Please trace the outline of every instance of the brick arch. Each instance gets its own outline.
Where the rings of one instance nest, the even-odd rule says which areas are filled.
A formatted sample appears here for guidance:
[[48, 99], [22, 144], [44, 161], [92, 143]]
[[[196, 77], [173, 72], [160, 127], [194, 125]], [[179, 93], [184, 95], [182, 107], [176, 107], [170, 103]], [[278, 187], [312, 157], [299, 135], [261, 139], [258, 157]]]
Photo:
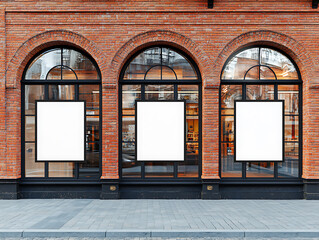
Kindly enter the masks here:
[[209, 61], [208, 57], [194, 41], [187, 37], [181, 34], [172, 31], [164, 30], [156, 30], [142, 33], [133, 37], [120, 48], [115, 55], [111, 62], [110, 69], [111, 77], [110, 82], [113, 78], [113, 84], [117, 84], [122, 68], [128, 59], [135, 53], [139, 50], [149, 46], [163, 44], [169, 45], [178, 48], [192, 58], [198, 66], [203, 82], [208, 78], [210, 74]]
[[103, 53], [93, 42], [82, 36], [76, 33], [65, 30], [54, 30], [52, 31], [47, 31], [34, 36], [23, 43], [15, 53], [10, 61], [6, 70], [6, 88], [16, 88], [20, 85], [20, 81], [22, 77], [23, 72], [30, 59], [43, 49], [52, 47], [58, 45], [68, 45], [73, 46], [90, 54], [97, 63], [100, 68], [102, 74], [106, 68], [105, 63], [106, 58]]
[[283, 51], [292, 58], [297, 65], [300, 71], [303, 81], [306, 82], [311, 78], [311, 69], [313, 66], [313, 60], [309, 56], [306, 49], [297, 41], [289, 36], [284, 34], [272, 31], [264, 30], [260, 30], [258, 31], [253, 31], [242, 34], [231, 41], [226, 45], [218, 56], [213, 66], [214, 70], [213, 76], [214, 82], [210, 83], [215, 85], [219, 85], [220, 76], [223, 67], [230, 55], [235, 52], [242, 48], [257, 45], [261, 45], [270, 46], [274, 47]]

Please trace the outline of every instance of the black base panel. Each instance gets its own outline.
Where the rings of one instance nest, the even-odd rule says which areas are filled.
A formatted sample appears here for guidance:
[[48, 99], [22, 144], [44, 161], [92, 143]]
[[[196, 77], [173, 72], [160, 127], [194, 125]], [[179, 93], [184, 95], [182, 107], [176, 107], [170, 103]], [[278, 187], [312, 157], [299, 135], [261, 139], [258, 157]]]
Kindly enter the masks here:
[[69, 184], [56, 184], [58, 185], [50, 184], [24, 184], [20, 186], [20, 198], [31, 199], [48, 199], [52, 198], [57, 199], [99, 199], [101, 192], [101, 184], [79, 184], [77, 185], [73, 184], [67, 185]]
[[123, 199], [201, 199], [201, 185], [145, 185], [120, 185], [120, 198]]
[[304, 180], [304, 198], [308, 200], [319, 200], [319, 180]]
[[0, 199], [18, 199], [19, 197], [19, 184], [18, 180], [0, 180]]
[[229, 184], [225, 185], [221, 184], [220, 187], [220, 191], [221, 199], [303, 199], [303, 184], [290, 185], [292, 184], [287, 185], [279, 184], [271, 185], [263, 184], [253, 185], [247, 184], [243, 185], [235, 184]]

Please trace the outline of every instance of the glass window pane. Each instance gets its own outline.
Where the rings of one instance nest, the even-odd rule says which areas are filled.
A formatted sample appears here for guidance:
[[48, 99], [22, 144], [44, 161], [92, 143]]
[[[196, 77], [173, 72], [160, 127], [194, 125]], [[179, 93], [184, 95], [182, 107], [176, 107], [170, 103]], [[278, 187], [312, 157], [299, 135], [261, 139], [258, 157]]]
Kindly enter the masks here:
[[232, 116], [222, 116], [221, 119], [221, 141], [225, 141], [229, 142], [230, 141], [234, 141], [234, 117]]
[[166, 65], [172, 68], [175, 72], [177, 76], [178, 80], [180, 80], [197, 79], [197, 75], [194, 69], [188, 60], [184, 57], [176, 52], [172, 50], [167, 48], [163, 48], [162, 59], [163, 65]]
[[274, 176], [274, 163], [272, 162], [247, 162], [246, 167], [246, 177], [249, 178], [273, 178]]
[[257, 66], [252, 68], [246, 73], [245, 77], [245, 80], [259, 80], [259, 67]]
[[135, 141], [135, 117], [133, 116], [123, 116], [122, 119], [122, 141]]
[[274, 86], [272, 85], [247, 85], [246, 90], [246, 99], [249, 100], [273, 100], [274, 98]]
[[299, 85], [278, 85], [278, 99], [283, 100], [285, 100], [285, 114], [296, 114], [296, 116], [299, 112]]
[[[231, 80], [237, 79], [239, 80], [244, 79], [244, 76], [247, 71], [252, 67], [259, 64], [258, 60], [259, 58], [259, 49], [257, 48], [252, 48], [243, 51], [239, 53], [228, 62], [223, 71], [222, 75], [222, 79], [226, 79]], [[247, 76], [246, 79], [248, 79]]]
[[61, 49], [52, 49], [43, 53], [36, 58], [30, 65], [26, 73], [25, 79], [31, 79], [29, 80], [35, 79], [33, 80], [39, 79], [44, 80], [46, 77], [49, 70], [58, 65], [61, 65]]
[[30, 115], [35, 115], [35, 100], [43, 100], [44, 98], [44, 86], [42, 85], [25, 85], [25, 114]]
[[74, 100], [75, 98], [75, 86], [73, 85], [49, 85], [49, 99], [52, 100]]
[[276, 78], [274, 74], [269, 68], [262, 66], [260, 68], [260, 79], [265, 80], [276, 80]]
[[79, 178], [86, 178], [84, 179], [93, 178], [98, 178], [99, 176], [99, 162], [100, 158], [99, 143], [97, 142], [91, 143], [93, 142], [88, 142], [90, 143], [86, 143], [86, 158], [85, 162], [79, 164]]
[[49, 80], [62, 80], [61, 71], [61, 67], [59, 66], [54, 68], [53, 68], [49, 71], [47, 76], [46, 79]]
[[125, 115], [135, 115], [135, 101], [141, 99], [141, 85], [123, 85], [122, 88], [122, 114]]
[[184, 177], [197, 178], [198, 176], [198, 161], [199, 157], [198, 146], [198, 142], [194, 143], [187, 143], [186, 145], [187, 149], [186, 152], [186, 156], [185, 161], [181, 162], [178, 162], [178, 177]]
[[186, 116], [186, 122], [187, 136], [186, 141], [198, 141], [199, 139], [199, 125], [198, 116]]
[[[234, 101], [237, 100], [242, 100], [242, 86], [240, 85], [221, 85], [221, 108], [223, 109], [227, 109], [227, 114], [229, 114], [233, 115], [234, 113]], [[222, 114], [226, 114], [225, 112], [223, 113], [222, 111]]]
[[89, 115], [99, 115], [99, 110], [100, 94], [100, 90], [99, 92], [100, 86], [98, 85], [79, 85], [79, 100], [85, 100], [86, 102], [86, 114]]
[[186, 114], [189, 115], [197, 115], [199, 114], [198, 99], [198, 86], [194, 85], [188, 86], [190, 87], [184, 87], [188, 85], [179, 85], [178, 88], [178, 100], [186, 100]]
[[75, 164], [72, 162], [59, 162], [55, 163], [51, 162], [49, 164], [49, 177], [74, 177], [74, 168]]
[[174, 163], [172, 162], [145, 162], [145, 177], [159, 177], [157, 178], [164, 177], [173, 177], [174, 175]]
[[39, 162], [35, 162], [35, 143], [26, 143], [25, 146], [25, 177], [44, 177], [45, 173], [44, 163]]
[[64, 67], [62, 69], [62, 80], [77, 80], [77, 76], [75, 74], [71, 69]]
[[299, 139], [299, 117], [297, 116], [286, 116], [285, 119], [285, 141], [298, 141]]
[[[90, 59], [89, 59], [81, 53], [75, 50], [69, 49], [63, 49], [63, 63], [64, 65], [69, 67], [73, 70], [74, 70], [79, 80], [95, 80], [99, 79], [98, 73], [93, 63], [92, 63]], [[71, 78], [66, 78], [63, 75], [63, 79], [69, 79]]]
[[297, 178], [299, 173], [299, 144], [297, 143], [285, 143], [285, 155], [284, 162], [278, 163], [278, 176], [281, 177], [293, 177]]
[[141, 162], [137, 162], [135, 156], [135, 143], [122, 143], [122, 176], [125, 177], [141, 177]]
[[221, 177], [226, 178], [238, 177], [242, 177], [242, 163], [236, 162], [234, 160], [234, 144], [232, 143], [222, 143], [221, 146]]
[[145, 74], [149, 68], [155, 65], [160, 65], [161, 63], [161, 48], [157, 47], [153, 48], [151, 48], [144, 51], [134, 58], [125, 71], [124, 78], [124, 80], [143, 80]]
[[25, 118], [25, 141], [35, 141], [35, 117], [27, 116]]
[[262, 48], [261, 51], [261, 63], [262, 65], [266, 65], [272, 68], [272, 69], [275, 73], [277, 77], [277, 79], [298, 79], [298, 75], [296, 70], [294, 66], [290, 60], [287, 57], [275, 50], [267, 48]]
[[87, 140], [85, 141], [99, 141], [99, 135], [100, 131], [99, 124], [99, 116], [87, 116], [86, 119], [86, 136]]
[[171, 68], [164, 66], [162, 66], [162, 80], [177, 80], [177, 76], [174, 74], [176, 74]]
[[148, 72], [146, 73], [145, 78], [147, 80], [161, 80], [161, 66], [157, 66], [150, 68]]
[[174, 98], [174, 89], [173, 85], [146, 85], [145, 88], [145, 99], [148, 100], [173, 100]]

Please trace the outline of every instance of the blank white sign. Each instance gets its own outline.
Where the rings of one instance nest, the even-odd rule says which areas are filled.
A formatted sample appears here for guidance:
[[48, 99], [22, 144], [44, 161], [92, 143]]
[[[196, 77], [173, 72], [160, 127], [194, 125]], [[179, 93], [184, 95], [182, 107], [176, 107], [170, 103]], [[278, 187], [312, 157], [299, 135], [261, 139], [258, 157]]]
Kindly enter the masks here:
[[184, 161], [185, 145], [185, 104], [183, 101], [177, 102], [162, 102], [137, 102], [137, 131], [136, 135], [137, 153], [137, 161]]
[[236, 143], [235, 156], [235, 161], [283, 161], [283, 120], [283, 111], [284, 105], [283, 101], [273, 101], [269, 102], [267, 101], [263, 102], [253, 101], [246, 102], [236, 101], [235, 112], [235, 139]]
[[85, 161], [85, 148], [84, 150], [85, 136], [85, 118], [84, 114], [85, 104], [83, 101], [79, 102], [46, 102], [37, 102], [37, 153], [37, 161]]

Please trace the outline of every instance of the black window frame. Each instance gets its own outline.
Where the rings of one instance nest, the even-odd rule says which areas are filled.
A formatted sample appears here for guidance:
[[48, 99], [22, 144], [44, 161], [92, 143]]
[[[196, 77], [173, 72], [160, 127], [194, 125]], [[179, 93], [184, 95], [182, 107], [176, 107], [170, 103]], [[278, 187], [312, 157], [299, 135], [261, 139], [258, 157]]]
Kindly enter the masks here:
[[[90, 181], [95, 182], [100, 180], [102, 173], [102, 99], [102, 76], [97, 63], [87, 52], [72, 46], [66, 45], [56, 45], [49, 48], [45, 48], [36, 54], [30, 59], [23, 72], [21, 83], [21, 179], [25, 182], [31, 181], [52, 182], [52, 181], [57, 182]], [[25, 85], [40, 85], [44, 87], [44, 100], [51, 101], [49, 98], [49, 86], [69, 85], [67, 86], [74, 85], [75, 90], [74, 97], [75, 101], [79, 100], [79, 89], [80, 85], [99, 85], [99, 114], [89, 115], [85, 114], [85, 119], [89, 116], [98, 116], [99, 120], [99, 141], [94, 141], [99, 143], [99, 170], [93, 172], [96, 173], [96, 177], [80, 178], [80, 165], [84, 162], [74, 162], [73, 177], [49, 177], [49, 163], [55, 163], [53, 162], [44, 162], [44, 177], [26, 177], [25, 160], [25, 144], [29, 142], [25, 140], [25, 117], [30, 115], [25, 114]], [[51, 68], [48, 72], [46, 78], [51, 70], [57, 67], [61, 67], [61, 73], [64, 66], [63, 63], [63, 49], [75, 50], [89, 59], [96, 69], [98, 75], [98, 79], [72, 80], [62, 80], [34, 79], [26, 79], [26, 74], [30, 66], [37, 57], [46, 52], [53, 49], [61, 49], [61, 63]], [[75, 71], [66, 65], [66, 68], [71, 69], [73, 73]], [[86, 144], [93, 142], [91, 141], [85, 141]]]
[[[200, 182], [202, 170], [202, 78], [198, 67], [194, 60], [181, 50], [172, 46], [160, 44], [161, 45], [155, 45], [149, 46], [138, 51], [129, 58], [124, 65], [120, 74], [119, 81], [119, 89], [118, 93], [119, 109], [119, 137], [118, 135], [119, 142], [118, 146], [119, 150], [118, 156], [119, 178], [122, 183], [128, 183], [128, 184], [136, 182], [152, 183], [161, 182], [159, 183], [167, 182], [165, 183], [174, 182]], [[123, 177], [122, 170], [122, 142], [123, 144], [122, 135], [122, 89], [124, 85], [141, 85], [141, 101], [145, 101], [145, 87], [148, 85], [169, 85], [173, 86], [173, 91], [174, 97], [170, 101], [178, 101], [178, 85], [198, 85], [198, 111], [199, 109], [198, 118], [199, 129], [198, 140], [198, 177], [178, 177], [178, 162], [174, 161], [166, 162], [168, 161], [158, 161], [161, 163], [173, 163], [173, 177], [145, 177], [145, 162], [141, 162], [141, 177]], [[152, 48], [161, 48], [161, 54], [163, 48], [167, 48], [176, 52], [188, 60], [197, 75], [196, 79], [179, 80], [175, 79], [155, 80], [145, 80], [145, 78], [140, 80], [125, 80], [124, 77], [125, 72], [130, 63], [141, 53]], [[167, 66], [161, 62], [161, 64], [156, 64], [156, 66]], [[185, 144], [189, 143], [185, 138]], [[185, 117], [190, 116], [186, 114]], [[145, 74], [146, 77], [147, 72]]]
[[[302, 131], [303, 127], [302, 120], [303, 114], [302, 105], [303, 99], [302, 90], [303, 84], [300, 71], [294, 60], [284, 51], [275, 47], [266, 45], [254, 45], [239, 49], [230, 55], [226, 61], [221, 71], [220, 76], [219, 99], [219, 173], [220, 179], [224, 182], [242, 181], [249, 182], [285, 182], [290, 181], [292, 182], [301, 181], [302, 177], [302, 161], [303, 155], [302, 146], [303, 140]], [[279, 177], [278, 166], [278, 162], [270, 162], [274, 164], [273, 177], [247, 177], [247, 163], [261, 163], [252, 161], [246, 162], [241, 162], [242, 165], [241, 170], [241, 177], [222, 177], [222, 156], [221, 147], [223, 143], [230, 143], [235, 141], [222, 141], [222, 117], [227, 116], [235, 116], [233, 115], [222, 114], [221, 102], [222, 102], [222, 85], [236, 85], [241, 87], [242, 100], [247, 100], [247, 93], [246, 95], [247, 86], [252, 85], [268, 85], [274, 87], [274, 101], [278, 100], [278, 86], [289, 85], [298, 85], [298, 96], [299, 100], [298, 105], [298, 115], [293, 116], [298, 116], [299, 120], [299, 140], [293, 143], [298, 143], [298, 152], [299, 156], [298, 163], [298, 177]], [[254, 67], [265, 66], [261, 64], [261, 48], [271, 49], [280, 53], [289, 59], [293, 65], [298, 75], [298, 79], [282, 79], [278, 80], [273, 70], [271, 70], [275, 76], [275, 80], [260, 80], [260, 70], [259, 73], [259, 80], [250, 80], [242, 79], [228, 80], [222, 78], [223, 72], [227, 68], [228, 64], [235, 56], [241, 52], [253, 48], [259, 48], [258, 65], [250, 67], [246, 70], [245, 75]], [[291, 116], [284, 113], [284, 117]], [[284, 146], [288, 141], [284, 141]]]

